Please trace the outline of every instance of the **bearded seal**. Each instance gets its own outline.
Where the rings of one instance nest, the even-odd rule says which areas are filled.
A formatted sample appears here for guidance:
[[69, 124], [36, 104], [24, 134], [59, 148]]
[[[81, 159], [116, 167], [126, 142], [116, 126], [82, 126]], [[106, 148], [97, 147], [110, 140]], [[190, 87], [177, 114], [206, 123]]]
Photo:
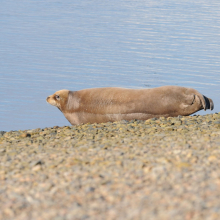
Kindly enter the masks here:
[[57, 107], [64, 115], [69, 122], [73, 125], [76, 125], [90, 123], [96, 123], [111, 122], [123, 120], [131, 120], [136, 119], [141, 120], [145, 120], [156, 117], [157, 118], [162, 117], [175, 117], [180, 115], [187, 116], [203, 109], [208, 109], [213, 110], [214, 106], [212, 99], [208, 98], [192, 88], [188, 88], [176, 86], [164, 86], [150, 89], [130, 89], [113, 87], [85, 89], [77, 91], [61, 90], [54, 93], [54, 94], [47, 97], [46, 101], [52, 105]]

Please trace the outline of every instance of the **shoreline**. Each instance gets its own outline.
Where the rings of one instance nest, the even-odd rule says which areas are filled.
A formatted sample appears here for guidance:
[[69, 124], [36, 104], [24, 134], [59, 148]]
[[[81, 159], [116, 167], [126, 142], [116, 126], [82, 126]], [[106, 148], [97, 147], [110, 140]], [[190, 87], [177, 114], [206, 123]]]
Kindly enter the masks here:
[[220, 113], [206, 115], [186, 116], [152, 119], [145, 121], [136, 120], [97, 124], [88, 124], [77, 126], [68, 126], [60, 127], [56, 126], [49, 128], [7, 132], [3, 134], [0, 131], [0, 203], [1, 207], [0, 214], [0, 219], [50, 219], [54, 218], [65, 219], [155, 219], [220, 219], [220, 206], [219, 202], [220, 192]]

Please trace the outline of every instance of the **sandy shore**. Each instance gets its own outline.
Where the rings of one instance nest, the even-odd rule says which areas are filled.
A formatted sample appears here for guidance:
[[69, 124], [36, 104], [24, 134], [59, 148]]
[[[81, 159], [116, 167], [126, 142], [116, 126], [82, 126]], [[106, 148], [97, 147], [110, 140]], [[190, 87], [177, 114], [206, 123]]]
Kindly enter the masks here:
[[220, 113], [203, 116], [195, 116], [153, 119], [145, 121], [123, 121], [114, 123], [90, 124], [79, 126], [44, 128], [24, 131], [0, 132], [0, 219], [43, 220], [53, 219], [57, 220], [65, 219], [69, 220], [76, 219], [156, 219], [176, 219], [220, 219]]

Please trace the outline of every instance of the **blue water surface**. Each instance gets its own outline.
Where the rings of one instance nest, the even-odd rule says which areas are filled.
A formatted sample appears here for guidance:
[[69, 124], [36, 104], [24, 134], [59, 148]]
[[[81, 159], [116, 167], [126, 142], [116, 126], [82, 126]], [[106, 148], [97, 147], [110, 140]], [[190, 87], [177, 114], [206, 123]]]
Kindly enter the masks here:
[[[0, 15], [0, 130], [12, 130], [42, 128], [56, 125], [61, 126], [69, 124], [60, 111], [46, 103], [46, 97], [61, 89], [78, 90], [86, 88], [112, 86], [132, 88], [151, 88], [166, 85], [176, 85], [195, 88], [205, 95], [213, 99], [215, 106], [214, 112], [220, 112], [220, 2], [216, 0], [209, 1], [201, 0], [190, 1], [186, 0], [175, 1], [171, 0], [138, 1], [128, 0], [95, 1], [85, 0], [80, 1], [70, 0], [41, 0], [35, 1], [23, 0], [17, 1], [13, 0], [1, 1]], [[201, 111], [197, 114], [210, 114], [210, 111]]]

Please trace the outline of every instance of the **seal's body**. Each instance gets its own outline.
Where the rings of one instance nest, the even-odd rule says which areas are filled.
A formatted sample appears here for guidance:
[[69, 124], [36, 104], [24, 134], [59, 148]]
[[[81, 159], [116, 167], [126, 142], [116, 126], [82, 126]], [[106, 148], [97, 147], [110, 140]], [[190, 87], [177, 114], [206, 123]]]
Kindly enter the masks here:
[[47, 98], [47, 102], [59, 108], [70, 123], [73, 125], [85, 123], [96, 123], [109, 122], [124, 120], [130, 120], [134, 119], [145, 120], [155, 117], [174, 117], [179, 115], [186, 116], [194, 113], [200, 110], [213, 109], [214, 105], [212, 100], [204, 96], [195, 89], [176, 86], [165, 86], [161, 87], [148, 89], [130, 89], [110, 87], [104, 88], [98, 88], [86, 89], [77, 91], [61, 90], [52, 95]]

